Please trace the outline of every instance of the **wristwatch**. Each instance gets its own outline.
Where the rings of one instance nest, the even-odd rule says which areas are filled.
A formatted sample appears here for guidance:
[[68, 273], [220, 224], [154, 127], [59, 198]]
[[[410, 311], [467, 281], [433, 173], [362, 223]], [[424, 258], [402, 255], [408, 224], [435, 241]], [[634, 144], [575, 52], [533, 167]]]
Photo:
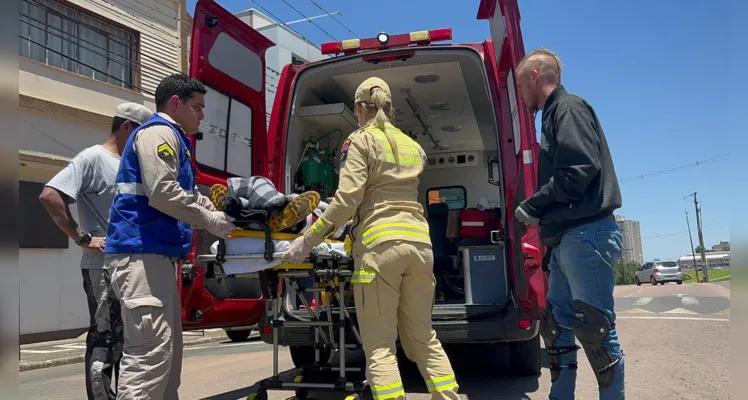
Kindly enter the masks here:
[[92, 240], [92, 235], [88, 232], [84, 231], [80, 239], [74, 242], [78, 245], [81, 246], [88, 243]]

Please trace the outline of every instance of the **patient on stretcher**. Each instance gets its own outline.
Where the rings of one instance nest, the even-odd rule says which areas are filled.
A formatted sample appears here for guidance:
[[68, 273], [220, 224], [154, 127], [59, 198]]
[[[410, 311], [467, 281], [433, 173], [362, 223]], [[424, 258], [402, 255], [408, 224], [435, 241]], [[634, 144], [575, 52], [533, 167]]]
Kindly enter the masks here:
[[[244, 228], [225, 241], [225, 256], [264, 255], [266, 241], [264, 233], [251, 222], [260, 222], [270, 227], [275, 253], [281, 253], [287, 250], [293, 240], [311, 227], [327, 208], [329, 204], [320, 200], [319, 194], [311, 191], [300, 194], [284, 195], [276, 190], [272, 182], [262, 176], [248, 178], [229, 178], [227, 182], [228, 186], [217, 184], [212, 187], [210, 197], [216, 208], [237, 219], [237, 226]], [[263, 259], [228, 259], [222, 265], [225, 274], [230, 275], [256, 272], [276, 267], [282, 263], [279, 257], [270, 262]], [[335, 253], [346, 255], [344, 241], [351, 227], [349, 222], [328, 238], [332, 241], [323, 243], [313, 249], [313, 253], [317, 255]], [[210, 248], [212, 254], [218, 254], [218, 240]]]

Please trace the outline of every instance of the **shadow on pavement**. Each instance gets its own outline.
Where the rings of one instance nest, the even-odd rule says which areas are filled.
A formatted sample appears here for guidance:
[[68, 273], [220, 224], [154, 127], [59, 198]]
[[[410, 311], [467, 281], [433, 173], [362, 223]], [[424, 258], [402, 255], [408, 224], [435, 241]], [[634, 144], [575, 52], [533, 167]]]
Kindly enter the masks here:
[[[464, 398], [475, 400], [491, 399], [500, 400], [516, 400], [529, 399], [529, 394], [537, 391], [539, 387], [539, 376], [513, 376], [508, 363], [508, 352], [505, 347], [489, 345], [477, 345], [463, 346], [446, 347], [460, 387], [459, 392]], [[400, 359], [399, 368], [407, 394], [421, 394], [420, 398], [428, 399], [428, 391], [415, 363], [405, 359]], [[205, 398], [201, 400], [234, 400], [243, 398], [256, 391], [257, 384], [247, 387]], [[310, 391], [308, 399], [331, 400], [343, 400], [350, 393], [322, 391]], [[364, 360], [362, 352], [349, 352], [347, 359], [348, 366], [364, 366]], [[285, 382], [292, 382], [298, 372], [294, 369], [281, 372], [281, 379]], [[325, 382], [333, 382], [337, 374], [325, 375]], [[371, 400], [371, 395], [367, 392], [362, 399]], [[547, 369], [547, 361], [544, 356], [542, 366]], [[268, 376], [272, 373], [269, 365]], [[350, 379], [356, 377], [349, 374]], [[296, 399], [292, 395], [288, 399]]]

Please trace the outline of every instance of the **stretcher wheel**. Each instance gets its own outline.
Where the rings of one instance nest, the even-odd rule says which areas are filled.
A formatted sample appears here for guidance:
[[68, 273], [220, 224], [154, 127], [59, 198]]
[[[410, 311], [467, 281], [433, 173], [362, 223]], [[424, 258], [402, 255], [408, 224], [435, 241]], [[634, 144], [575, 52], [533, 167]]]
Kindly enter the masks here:
[[295, 390], [295, 396], [297, 400], [305, 400], [307, 399], [309, 394], [309, 390], [306, 388], [300, 388]]
[[263, 388], [264, 389], [259, 389], [257, 392], [249, 394], [247, 397], [247, 400], [268, 400], [268, 395], [267, 390]]

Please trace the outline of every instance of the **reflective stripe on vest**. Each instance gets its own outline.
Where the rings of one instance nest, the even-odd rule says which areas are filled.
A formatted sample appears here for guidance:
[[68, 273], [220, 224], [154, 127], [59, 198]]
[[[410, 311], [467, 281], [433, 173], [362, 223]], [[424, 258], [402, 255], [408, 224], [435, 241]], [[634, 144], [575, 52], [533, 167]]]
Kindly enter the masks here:
[[367, 245], [371, 243], [381, 236], [390, 235], [398, 235], [409, 236], [428, 239], [430, 240], [430, 237], [428, 228], [413, 224], [399, 223], [391, 223], [387, 224], [383, 224], [375, 226], [365, 231], [362, 236], [363, 244]]
[[451, 374], [443, 377], [428, 379], [426, 383], [429, 393], [446, 391], [454, 388], [458, 386], [456, 380], [455, 375]]
[[[140, 183], [134, 183], [117, 183], [115, 186], [115, 195], [120, 194], [140, 196], [146, 196], [146, 194], [142, 184]], [[194, 194], [192, 190], [185, 190], [186, 193], [192, 195]]]
[[351, 283], [356, 284], [368, 284], [372, 282], [376, 277], [376, 272], [363, 271], [359, 270], [360, 271], [356, 271], [352, 274]]
[[399, 383], [388, 385], [372, 386], [371, 389], [373, 398], [376, 400], [384, 400], [396, 398], [401, 396], [405, 396], [405, 392], [402, 383], [398, 382]]
[[176, 180], [183, 191], [192, 194], [195, 188], [195, 178], [190, 156], [191, 144], [185, 135], [175, 124], [155, 113], [152, 118], [136, 129], [129, 137], [123, 151], [115, 183], [115, 196], [112, 206], [105, 250], [106, 253], [148, 253], [180, 258], [186, 256], [192, 247], [194, 233], [192, 227], [187, 223], [176, 219], [151, 206], [143, 185], [140, 161], [134, 149], [134, 140], [141, 130], [156, 125], [168, 126], [180, 140], [178, 147], [173, 149], [179, 164]]

